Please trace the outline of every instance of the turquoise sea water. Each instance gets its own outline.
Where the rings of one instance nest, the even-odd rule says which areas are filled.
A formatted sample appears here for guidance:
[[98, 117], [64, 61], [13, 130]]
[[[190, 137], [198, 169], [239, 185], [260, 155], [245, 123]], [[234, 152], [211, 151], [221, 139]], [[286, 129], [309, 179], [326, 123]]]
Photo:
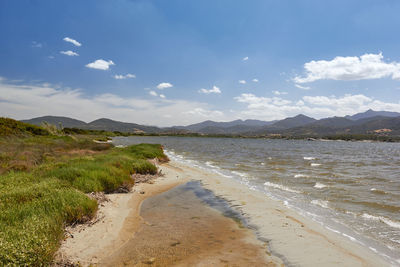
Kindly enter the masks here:
[[137, 143], [159, 143], [164, 146], [169, 157], [178, 161], [214, 172], [239, 181], [250, 189], [264, 192], [266, 196], [281, 201], [290, 208], [322, 224], [328, 229], [369, 248], [373, 252], [379, 254], [394, 265], [400, 265], [400, 143], [393, 143], [281, 140], [221, 138], [169, 137], [118, 137], [113, 139], [114, 145], [127, 145]]

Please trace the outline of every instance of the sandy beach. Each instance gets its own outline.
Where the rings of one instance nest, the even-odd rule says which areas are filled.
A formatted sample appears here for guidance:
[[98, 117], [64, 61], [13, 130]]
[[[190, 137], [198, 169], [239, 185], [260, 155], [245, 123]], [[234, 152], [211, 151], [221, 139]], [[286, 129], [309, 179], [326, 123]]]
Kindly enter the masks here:
[[[235, 180], [173, 161], [159, 167], [165, 175], [155, 180], [154, 184], [140, 184], [134, 187], [134, 191], [126, 194], [114, 194], [108, 195], [109, 200], [101, 205], [97, 217], [98, 222], [90, 226], [79, 226], [68, 230], [69, 234], [60, 247], [58, 257], [87, 266], [91, 264], [102, 266], [172, 266], [278, 266], [282, 265], [299, 266], [388, 266], [389, 264], [369, 250], [333, 232], [285, 207], [283, 203], [268, 198], [264, 194], [249, 189]], [[195, 193], [182, 187], [189, 181], [200, 181], [203, 187], [228, 203], [246, 219], [250, 229], [206, 204]]]

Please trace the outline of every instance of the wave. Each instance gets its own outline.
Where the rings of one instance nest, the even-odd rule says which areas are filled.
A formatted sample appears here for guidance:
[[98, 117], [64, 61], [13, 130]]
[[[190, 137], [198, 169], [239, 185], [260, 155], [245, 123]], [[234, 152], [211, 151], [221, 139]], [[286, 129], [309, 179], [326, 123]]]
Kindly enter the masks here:
[[371, 188], [370, 191], [376, 194], [383, 194], [381, 195], [386, 194], [388, 193], [386, 192], [385, 191], [374, 188]]
[[310, 164], [312, 167], [316, 167], [322, 165], [318, 163], [312, 163]]
[[265, 182], [264, 185], [270, 187], [277, 189], [278, 189], [289, 192], [296, 193], [301, 193], [300, 191], [289, 188], [285, 186], [269, 182]]
[[325, 208], [327, 208], [328, 210], [329, 206], [328, 201], [320, 200], [312, 200], [311, 203], [318, 206]]
[[295, 177], [293, 178], [306, 178], [310, 177], [310, 176], [302, 174], [297, 174], [293, 176]]
[[248, 175], [248, 174], [236, 171], [231, 171], [232, 173], [239, 176], [244, 178], [249, 176]]
[[205, 165], [211, 168], [218, 168], [216, 169], [220, 168], [218, 167], [214, 165], [213, 166], [214, 162], [208, 161], [207, 162], [206, 160]]
[[317, 182], [314, 186], [314, 188], [323, 189], [321, 188], [329, 187], [327, 185]]
[[361, 217], [365, 219], [373, 220], [375, 221], [379, 221], [388, 225], [394, 228], [400, 229], [400, 222], [396, 221], [393, 221], [385, 217], [381, 216], [377, 216], [371, 215], [367, 213], [364, 213]]
[[313, 157], [303, 157], [304, 160], [314, 160], [317, 158]]

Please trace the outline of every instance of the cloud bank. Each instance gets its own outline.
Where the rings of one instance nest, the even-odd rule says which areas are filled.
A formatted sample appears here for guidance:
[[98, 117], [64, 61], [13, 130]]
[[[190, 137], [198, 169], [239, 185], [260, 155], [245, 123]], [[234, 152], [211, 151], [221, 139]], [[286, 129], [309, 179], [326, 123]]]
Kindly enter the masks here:
[[359, 57], [336, 57], [330, 61], [322, 60], [309, 62], [304, 64], [305, 76], [297, 76], [293, 79], [295, 83], [307, 83], [319, 80], [341, 80], [345, 81], [386, 78], [390, 78], [394, 80], [400, 80], [400, 63], [396, 62], [387, 63], [383, 59], [382, 53], [378, 54], [365, 54]]
[[341, 97], [331, 96], [304, 96], [300, 99], [296, 101], [289, 100], [278, 97], [260, 97], [250, 93], [245, 93], [234, 98], [237, 102], [246, 104], [246, 109], [239, 112], [240, 116], [246, 118], [256, 118], [266, 120], [282, 119], [290, 116], [294, 116], [300, 114], [304, 114], [316, 118], [321, 118], [335, 116], [341, 116], [350, 115], [368, 110], [368, 109], [392, 111], [400, 112], [400, 102], [396, 103], [388, 103], [360, 94], [355, 95], [347, 94]]
[[122, 121], [131, 122], [149, 125], [166, 126], [189, 124], [198, 122], [205, 119], [203, 118], [207, 113], [215, 119], [222, 120], [227, 119], [221, 111], [216, 111], [211, 109], [208, 104], [194, 101], [178, 100], [171, 100], [165, 99], [163, 94], [160, 98], [149, 99], [145, 99], [138, 97], [123, 97], [109, 93], [91, 96], [87, 96], [80, 90], [73, 90], [65, 88], [60, 88], [49, 84], [33, 85], [24, 85], [8, 83], [6, 79], [0, 79], [0, 113], [4, 116], [19, 119], [27, 119], [44, 115], [65, 116], [80, 119], [88, 122], [102, 117]]

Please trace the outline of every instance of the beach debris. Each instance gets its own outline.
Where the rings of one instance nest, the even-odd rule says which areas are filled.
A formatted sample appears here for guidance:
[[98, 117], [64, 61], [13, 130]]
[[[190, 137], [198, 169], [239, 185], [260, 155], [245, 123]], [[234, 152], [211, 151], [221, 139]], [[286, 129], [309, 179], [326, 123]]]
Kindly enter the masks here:
[[145, 194], [145, 191], [140, 191], [140, 194]]
[[170, 246], [174, 247], [182, 243], [178, 240], [175, 241], [170, 244]]
[[159, 173], [154, 175], [148, 174], [132, 174], [132, 179], [134, 179], [135, 183], [136, 184], [143, 183], [147, 183], [151, 184], [155, 182], [153, 181], [159, 177], [163, 176], [165, 175], [160, 172], [157, 172]]
[[104, 202], [108, 202], [109, 200], [105, 194], [104, 192], [92, 192], [86, 195], [88, 196], [88, 197], [97, 201], [99, 204]]
[[133, 186], [133, 184], [124, 183], [116, 189], [113, 193], [127, 193], [131, 192], [131, 190]]
[[154, 257], [150, 258], [147, 260], [143, 262], [146, 264], [153, 264], [155, 262], [156, 258]]

